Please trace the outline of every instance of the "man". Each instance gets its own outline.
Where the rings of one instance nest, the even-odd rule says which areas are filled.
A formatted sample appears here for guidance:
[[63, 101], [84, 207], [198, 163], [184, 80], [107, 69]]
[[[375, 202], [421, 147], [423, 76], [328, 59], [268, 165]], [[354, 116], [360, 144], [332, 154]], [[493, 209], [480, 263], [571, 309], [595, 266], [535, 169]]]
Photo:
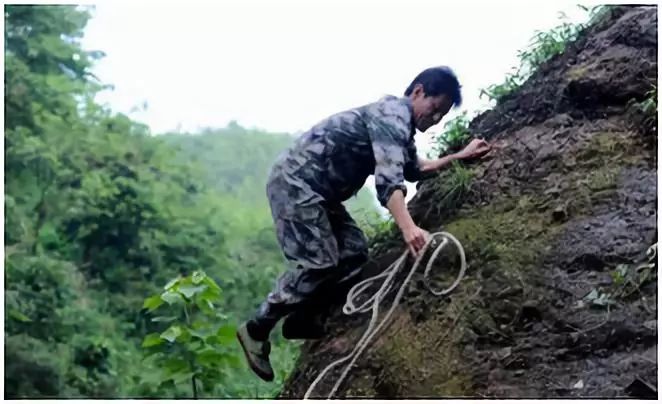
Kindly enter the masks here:
[[283, 335], [287, 338], [319, 338], [324, 330], [314, 320], [314, 309], [328, 298], [329, 290], [339, 289], [339, 284], [354, 276], [368, 257], [366, 238], [341, 204], [358, 191], [369, 175], [374, 174], [378, 200], [393, 216], [411, 253], [418, 254], [430, 235], [413, 222], [405, 203], [406, 188], [403, 181], [417, 181], [422, 173], [438, 170], [454, 160], [480, 157], [491, 149], [484, 140], [474, 140], [461, 152], [434, 160], [425, 160], [417, 157], [414, 136], [417, 129], [423, 132], [440, 121], [453, 106], [458, 107], [461, 103], [460, 84], [448, 67], [434, 67], [423, 71], [413, 80], [402, 98], [388, 96], [376, 102], [336, 114], [319, 123], [300, 137], [275, 163], [268, 179], [267, 192], [279, 242], [292, 268], [278, 279], [276, 286], [263, 303], [253, 318], [241, 326], [237, 335], [250, 366], [257, 375], [268, 382], [274, 379], [273, 371], [269, 361], [270, 345], [268, 340], [270, 332], [281, 318], [288, 316], [283, 325]]

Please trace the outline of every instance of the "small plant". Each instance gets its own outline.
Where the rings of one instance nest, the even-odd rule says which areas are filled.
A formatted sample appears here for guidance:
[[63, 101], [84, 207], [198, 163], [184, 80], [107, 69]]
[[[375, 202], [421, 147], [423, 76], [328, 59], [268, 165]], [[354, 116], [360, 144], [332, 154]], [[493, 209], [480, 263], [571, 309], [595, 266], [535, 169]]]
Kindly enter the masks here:
[[460, 161], [454, 161], [448, 171], [439, 174], [439, 179], [434, 186], [434, 193], [440, 196], [434, 198], [440, 202], [436, 204], [431, 204], [425, 216], [428, 216], [435, 210], [434, 214], [438, 215], [447, 214], [460, 206], [470, 187], [471, 181], [473, 178], [473, 172], [465, 167]]
[[628, 273], [628, 266], [624, 264], [620, 264], [612, 271], [610, 273], [612, 280], [613, 285], [616, 286], [620, 286], [624, 284], [626, 280], [626, 277]]
[[450, 184], [450, 190], [454, 192], [463, 192], [467, 191], [470, 185], [473, 174], [470, 170], [466, 168], [459, 161], [454, 161], [453, 164], [449, 182]]
[[644, 126], [651, 128], [656, 126], [657, 118], [657, 87], [655, 83], [651, 82], [651, 89], [645, 94], [645, 98], [641, 101], [631, 100], [629, 103], [629, 107], [633, 108], [643, 116], [642, 122]]
[[379, 212], [373, 211], [368, 212], [364, 212], [361, 216], [357, 216], [358, 225], [363, 229], [367, 238], [372, 239], [385, 236], [392, 233], [395, 228], [395, 223], [391, 217], [383, 217]]
[[657, 274], [657, 242], [647, 249], [647, 261], [636, 266], [631, 266], [624, 264], [618, 265], [614, 270], [610, 272], [614, 289], [611, 294], [615, 297], [623, 299], [628, 297], [639, 291], [647, 283], [656, 278]]
[[589, 14], [589, 19], [587, 23], [583, 24], [584, 28], [590, 26], [602, 19], [602, 17], [609, 13], [611, 11], [611, 7], [608, 5], [602, 5], [594, 6], [590, 8], [582, 5], [576, 5], [581, 9]]
[[631, 99], [627, 104], [628, 108], [633, 115], [632, 120], [633, 126], [637, 127], [637, 129], [645, 133], [654, 135], [648, 138], [649, 141], [656, 142], [657, 136], [657, 86], [655, 81], [649, 79], [650, 90], [645, 93], [643, 99], [639, 100], [635, 98]]
[[581, 300], [592, 305], [592, 306], [603, 307], [607, 307], [611, 306], [615, 304], [612, 294], [604, 292], [602, 292], [597, 289], [594, 289]]
[[509, 94], [510, 94], [520, 87], [523, 84], [524, 80], [519, 71], [515, 73], [507, 75], [503, 83], [488, 86], [486, 89], [481, 89], [479, 97], [481, 98], [485, 96], [489, 99], [494, 101], [498, 101]]
[[649, 116], [657, 116], [657, 86], [654, 84], [652, 84], [652, 89], [646, 93], [646, 98], [642, 102], [638, 103], [640, 110], [645, 114]]
[[432, 153], [438, 156], [445, 152], [454, 152], [458, 151], [465, 146], [470, 137], [469, 125], [470, 119], [466, 111], [444, 124], [444, 132], [434, 139], [435, 142]]
[[[608, 10], [608, 6], [597, 6], [590, 9], [584, 6], [577, 6], [589, 14], [589, 21], [584, 24], [573, 24], [566, 21], [546, 32], [539, 31], [532, 37], [528, 46], [525, 50], [518, 52], [520, 66], [512, 73], [507, 75], [503, 83], [493, 85], [481, 90], [480, 97], [486, 96], [489, 100], [498, 102], [516, 90], [543, 64], [566, 49], [567, 44], [577, 39], [580, 32], [600, 19]], [[566, 20], [567, 16], [560, 12], [560, 20]]]
[[145, 357], [152, 357], [161, 370], [161, 375], [149, 375], [158, 381], [160, 387], [169, 386], [173, 388], [180, 383], [190, 383], [193, 399], [200, 396], [200, 388], [207, 392], [213, 392], [215, 386], [224, 379], [224, 369], [239, 365], [239, 359], [230, 348], [235, 336], [235, 327], [224, 323], [227, 317], [220, 313], [216, 307], [220, 300], [221, 290], [215, 282], [203, 272], [197, 271], [186, 277], [180, 276], [172, 280], [164, 287], [164, 291], [145, 300], [143, 308], [151, 312], [161, 308], [167, 308], [166, 313], [158, 317], [152, 318], [152, 322], [165, 323], [165, 330], [145, 336], [142, 346], [145, 350]]

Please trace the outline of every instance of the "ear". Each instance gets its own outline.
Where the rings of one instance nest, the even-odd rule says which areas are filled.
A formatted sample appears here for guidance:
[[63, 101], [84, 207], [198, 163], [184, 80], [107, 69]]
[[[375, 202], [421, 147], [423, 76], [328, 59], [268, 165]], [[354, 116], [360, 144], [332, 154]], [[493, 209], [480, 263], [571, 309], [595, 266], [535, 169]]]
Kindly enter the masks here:
[[425, 93], [422, 84], [418, 83], [414, 86], [414, 88], [412, 92], [412, 98], [414, 98], [425, 97]]

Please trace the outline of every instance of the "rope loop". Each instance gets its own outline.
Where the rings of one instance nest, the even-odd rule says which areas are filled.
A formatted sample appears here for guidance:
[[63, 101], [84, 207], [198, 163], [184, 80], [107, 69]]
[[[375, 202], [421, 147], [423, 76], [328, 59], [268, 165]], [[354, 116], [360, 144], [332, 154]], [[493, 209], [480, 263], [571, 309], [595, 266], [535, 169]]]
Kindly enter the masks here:
[[[380, 305], [392, 288], [396, 274], [400, 271], [410, 254], [408, 249], [383, 272], [375, 276], [366, 279], [353, 286], [348, 293], [345, 305], [343, 307], [343, 313], [347, 315], [358, 313], [372, 312], [369, 326], [350, 354], [331, 363], [316, 378], [305, 393], [304, 399], [308, 399], [315, 388], [328, 372], [337, 366], [349, 360], [349, 364], [345, 368], [327, 398], [331, 398], [336, 392], [361, 354], [386, 323], [395, 309], [412, 277], [429, 249], [434, 248], [433, 252], [427, 264], [423, 275], [426, 287], [435, 296], [447, 295], [458, 286], [466, 271], [466, 259], [464, 250], [460, 242], [452, 234], [445, 232], [437, 232], [432, 234], [419, 254], [409, 273], [403, 282], [389, 310], [377, 325]], [[460, 259], [460, 270], [456, 279], [448, 288], [441, 290], [434, 290], [429, 284], [429, 274], [435, 261], [443, 249], [453, 243], [458, 251]], [[357, 303], [359, 296], [381, 279], [384, 279], [378, 291], [361, 304]]]

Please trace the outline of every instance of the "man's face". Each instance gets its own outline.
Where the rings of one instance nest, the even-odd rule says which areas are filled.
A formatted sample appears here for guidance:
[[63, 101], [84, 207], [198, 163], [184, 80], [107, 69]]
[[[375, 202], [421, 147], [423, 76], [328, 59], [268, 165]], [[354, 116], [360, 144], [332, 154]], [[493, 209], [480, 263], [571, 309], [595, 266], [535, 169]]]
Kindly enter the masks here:
[[426, 96], [421, 85], [416, 85], [411, 95], [415, 125], [419, 131], [424, 132], [432, 126], [438, 124], [441, 120], [449, 111], [452, 106], [452, 100], [448, 96], [444, 94], [437, 96]]

